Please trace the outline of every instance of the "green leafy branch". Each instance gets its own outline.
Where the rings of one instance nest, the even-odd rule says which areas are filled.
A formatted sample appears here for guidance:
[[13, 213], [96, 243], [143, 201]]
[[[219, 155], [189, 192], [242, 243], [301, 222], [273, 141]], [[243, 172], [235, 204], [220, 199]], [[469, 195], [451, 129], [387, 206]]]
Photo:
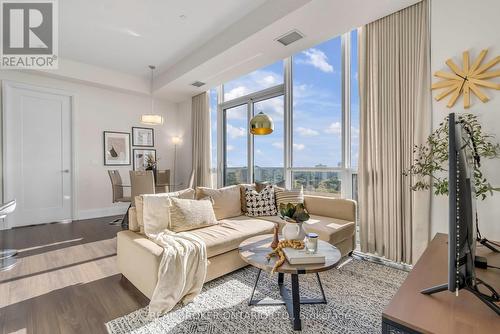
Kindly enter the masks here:
[[[446, 175], [448, 162], [448, 117], [443, 121], [439, 126], [427, 139], [425, 144], [421, 145], [415, 145], [413, 152], [415, 157], [412, 166], [403, 173], [407, 176], [414, 176], [414, 182], [410, 188], [415, 191], [425, 190], [433, 188], [436, 195], [448, 195], [448, 178], [440, 175]], [[458, 115], [458, 120], [470, 134], [464, 133], [464, 140], [466, 145], [472, 148], [474, 144], [478, 155], [482, 159], [492, 159], [500, 157], [500, 144], [494, 142], [494, 136], [483, 132], [482, 127], [478, 120], [476, 115], [467, 113]], [[473, 173], [476, 196], [483, 200], [489, 195], [493, 195], [493, 191], [500, 191], [500, 188], [492, 186], [484, 176], [478, 164], [474, 162], [474, 168]]]

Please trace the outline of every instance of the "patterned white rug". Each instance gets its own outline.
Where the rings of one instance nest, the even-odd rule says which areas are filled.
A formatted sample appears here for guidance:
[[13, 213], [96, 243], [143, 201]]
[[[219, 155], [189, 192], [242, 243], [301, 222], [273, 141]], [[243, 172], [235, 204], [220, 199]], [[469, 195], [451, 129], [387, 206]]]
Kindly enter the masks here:
[[[147, 308], [141, 309], [123, 317], [113, 320], [106, 324], [109, 333], [115, 334], [122, 333], [147, 334], [166, 333], [203, 333], [207, 334], [218, 333], [294, 333], [284, 306], [248, 306], [248, 299], [252, 290], [257, 271], [254, 267], [247, 267], [205, 284], [202, 293], [191, 303], [185, 306], [177, 306], [169, 314], [154, 320], [147, 319]], [[302, 333], [381, 333], [381, 313], [406, 277], [406, 272], [361, 260], [354, 259], [342, 265], [340, 269], [334, 269], [320, 274], [325, 293], [328, 301], [328, 305], [301, 305]], [[264, 298], [279, 299], [277, 275], [271, 276], [263, 271], [256, 292], [255, 298]], [[316, 298], [320, 297], [320, 291], [314, 274], [299, 276], [301, 296]], [[285, 284], [289, 286], [289, 275], [285, 275]]]

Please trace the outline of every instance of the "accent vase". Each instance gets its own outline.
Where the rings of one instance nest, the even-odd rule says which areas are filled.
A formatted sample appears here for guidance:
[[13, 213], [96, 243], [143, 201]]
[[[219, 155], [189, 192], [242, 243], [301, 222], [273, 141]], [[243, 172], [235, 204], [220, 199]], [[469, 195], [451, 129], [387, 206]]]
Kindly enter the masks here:
[[282, 234], [286, 241], [287, 240], [304, 240], [305, 236], [305, 232], [303, 228], [303, 223], [301, 222], [288, 222], [288, 220], [282, 230]]

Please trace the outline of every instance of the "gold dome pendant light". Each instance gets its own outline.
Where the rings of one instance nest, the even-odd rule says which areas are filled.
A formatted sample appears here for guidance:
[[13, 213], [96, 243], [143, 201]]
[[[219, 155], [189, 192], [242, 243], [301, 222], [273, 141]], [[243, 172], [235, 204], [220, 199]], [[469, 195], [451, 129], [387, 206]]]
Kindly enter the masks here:
[[252, 118], [250, 122], [250, 133], [254, 135], [267, 135], [272, 133], [274, 129], [274, 124], [272, 118], [262, 112], [260, 112]]
[[145, 114], [141, 115], [141, 122], [142, 124], [151, 125], [162, 125], [164, 121], [163, 116], [159, 114], [154, 114], [154, 102], [153, 89], [154, 71], [156, 67], [152, 65], [147, 66], [150, 68], [151, 72], [150, 90], [151, 100], [151, 113], [149, 114]]

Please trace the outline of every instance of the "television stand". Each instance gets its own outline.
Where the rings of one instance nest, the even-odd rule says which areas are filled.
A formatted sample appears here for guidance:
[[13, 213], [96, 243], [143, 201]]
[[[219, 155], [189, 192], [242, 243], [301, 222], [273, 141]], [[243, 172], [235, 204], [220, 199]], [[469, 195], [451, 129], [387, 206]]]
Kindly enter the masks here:
[[[484, 303], [499, 315], [500, 315], [500, 307], [496, 303], [500, 302], [496, 293], [497, 292], [492, 291], [495, 295], [495, 297], [491, 297], [484, 294], [479, 291], [476, 287], [471, 287], [467, 286], [462, 289], [472, 293]], [[429, 295], [440, 292], [448, 290], [448, 284], [444, 284], [436, 286], [421, 291], [422, 294]]]
[[[458, 297], [453, 293], [436, 293], [447, 289], [447, 285], [437, 285], [447, 280], [448, 276], [447, 255], [448, 251], [447, 234], [437, 234], [431, 242], [400, 288], [384, 311], [382, 317], [382, 333], [434, 333], [445, 334], [468, 333], [497, 333], [500, 325], [500, 317], [482, 302], [481, 297], [476, 297], [476, 293], [465, 288], [460, 291]], [[500, 274], [498, 270], [476, 268], [476, 277], [481, 281], [488, 282], [496, 291], [500, 291]], [[500, 253], [494, 252], [482, 245], [478, 244], [476, 254], [487, 258], [490, 265], [500, 266]], [[427, 292], [427, 294], [420, 293], [423, 291]]]

